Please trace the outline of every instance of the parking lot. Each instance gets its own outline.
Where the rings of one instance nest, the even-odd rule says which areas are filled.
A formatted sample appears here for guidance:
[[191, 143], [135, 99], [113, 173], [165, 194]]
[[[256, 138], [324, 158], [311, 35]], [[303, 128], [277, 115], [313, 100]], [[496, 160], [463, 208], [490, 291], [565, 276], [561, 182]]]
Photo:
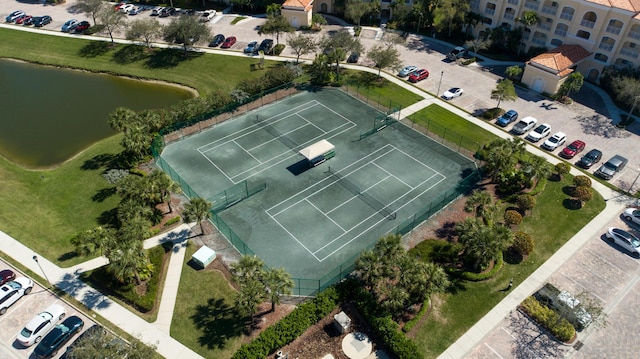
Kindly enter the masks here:
[[[0, 358], [33, 358], [32, 354], [37, 344], [26, 349], [15, 339], [22, 329], [32, 318], [52, 304], [55, 303], [62, 305], [66, 310], [66, 314], [65, 318], [72, 316], [80, 317], [84, 323], [83, 331], [90, 327], [95, 323], [85, 315], [35, 282], [32, 292], [20, 299], [10, 307], [4, 315], [0, 316], [0, 354]], [[11, 269], [16, 273], [16, 277], [25, 276], [0, 258], [0, 269]], [[66, 349], [66, 345], [59, 350], [59, 354], [54, 358], [58, 358], [63, 354]], [[77, 334], [68, 342], [71, 342], [79, 335]]]
[[636, 226], [629, 224], [618, 216], [591, 237], [585, 245], [570, 258], [549, 278], [549, 282], [561, 290], [566, 290], [575, 295], [585, 291], [600, 300], [608, 316], [608, 324], [606, 328], [589, 327], [579, 334], [576, 342], [566, 345], [556, 341], [520, 312], [514, 309], [470, 354], [468, 358], [536, 358], [549, 357], [596, 358], [632, 358], [637, 356], [636, 333], [640, 332], [640, 323], [637, 319], [640, 312], [637, 304], [640, 299], [640, 261], [619, 247], [611, 244], [604, 235], [608, 227], [617, 227], [628, 230], [638, 236], [640, 232]]

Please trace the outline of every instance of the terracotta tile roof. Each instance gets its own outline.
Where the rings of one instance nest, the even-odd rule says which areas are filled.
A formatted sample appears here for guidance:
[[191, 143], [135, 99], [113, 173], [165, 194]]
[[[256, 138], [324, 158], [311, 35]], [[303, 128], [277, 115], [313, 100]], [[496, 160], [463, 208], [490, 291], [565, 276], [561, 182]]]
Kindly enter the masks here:
[[563, 76], [573, 71], [569, 68], [592, 54], [579, 45], [561, 45], [550, 51], [532, 58], [529, 62], [537, 64], [553, 70], [557, 73], [558, 76]]
[[640, 11], [640, 0], [585, 0], [588, 2], [598, 4], [603, 6], [617, 8], [625, 10], [632, 12], [636, 12]]
[[313, 0], [285, 0], [283, 4], [283, 6], [303, 9], [306, 11], [310, 10], [312, 6]]

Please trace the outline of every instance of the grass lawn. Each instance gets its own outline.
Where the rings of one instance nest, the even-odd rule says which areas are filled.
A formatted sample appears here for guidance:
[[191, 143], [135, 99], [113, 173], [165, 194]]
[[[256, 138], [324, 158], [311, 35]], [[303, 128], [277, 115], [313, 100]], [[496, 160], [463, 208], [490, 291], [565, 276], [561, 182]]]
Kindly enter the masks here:
[[[158, 49], [150, 53], [140, 46], [118, 44], [112, 49], [109, 42], [50, 36], [0, 28], [0, 57], [20, 59], [31, 62], [82, 69], [92, 71], [125, 75], [137, 78], [160, 80], [184, 85], [194, 88], [204, 95], [209, 95], [218, 90], [231, 91], [240, 81], [261, 76], [264, 71], [250, 71], [250, 66], [260, 60], [247, 57], [228, 56], [190, 52], [186, 58], [181, 51]], [[269, 67], [270, 60], [264, 63]]]
[[385, 79], [381, 78], [374, 74], [366, 72], [361, 72], [350, 70], [344, 73], [345, 79], [344, 83], [347, 85], [349, 93], [356, 91], [370, 102], [375, 102], [388, 107], [391, 101], [393, 107], [399, 105], [404, 108], [413, 104], [423, 99], [422, 97], [408, 90], [396, 85]]
[[[531, 214], [525, 217], [519, 229], [533, 236], [536, 244], [534, 251], [526, 260], [518, 264], [514, 264], [506, 262], [495, 278], [482, 282], [471, 282], [455, 280], [451, 290], [445, 294], [434, 296], [435, 309], [419, 330], [414, 341], [424, 352], [428, 358], [436, 358], [509, 293], [505, 289], [512, 278], [515, 287], [525, 279], [593, 218], [604, 209], [605, 203], [600, 194], [595, 191], [593, 200], [586, 203], [581, 210], [566, 209], [562, 202], [569, 197], [563, 193], [563, 187], [572, 185], [572, 176], [566, 176], [561, 182], [548, 181], [544, 192], [537, 196], [537, 203]], [[545, 223], [554, 223], [554, 231], [549, 231]]]
[[197, 270], [189, 265], [188, 260], [196, 250], [196, 246], [189, 242], [181, 276], [176, 305], [173, 316], [171, 328], [171, 336], [196, 352], [206, 358], [230, 358], [239, 347], [244, 337], [243, 330], [243, 317], [236, 312], [233, 306], [233, 298], [235, 291], [220, 272], [213, 270]]
[[473, 152], [477, 151], [484, 145], [497, 138], [497, 136], [488, 131], [483, 129], [459, 116], [436, 104], [432, 104], [408, 117], [412, 121], [426, 129], [426, 130], [446, 139], [450, 142]]
[[74, 265], [88, 259], [75, 256], [70, 239], [80, 231], [92, 228], [100, 224], [103, 215], [114, 209], [119, 201], [118, 196], [109, 195], [111, 186], [101, 175], [105, 168], [105, 162], [91, 160], [99, 156], [104, 159], [111, 158], [121, 151], [120, 142], [122, 137], [118, 135], [99, 142], [89, 148], [73, 159], [54, 169], [38, 171], [26, 170], [0, 157], [0, 177], [2, 181], [0, 188], [0, 229], [58, 265], [65, 267]]

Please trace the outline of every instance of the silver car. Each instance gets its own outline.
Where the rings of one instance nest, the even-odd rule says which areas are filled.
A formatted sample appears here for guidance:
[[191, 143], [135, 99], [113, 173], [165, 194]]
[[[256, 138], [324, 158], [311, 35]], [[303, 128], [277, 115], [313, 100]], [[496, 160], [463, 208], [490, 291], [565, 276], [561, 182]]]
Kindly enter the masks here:
[[640, 257], [640, 241], [637, 237], [630, 233], [626, 231], [619, 228], [610, 227], [605, 235], [611, 242], [623, 248], [629, 252], [636, 257]]
[[636, 208], [629, 208], [624, 211], [622, 215], [626, 220], [635, 224], [640, 225], [640, 210]]

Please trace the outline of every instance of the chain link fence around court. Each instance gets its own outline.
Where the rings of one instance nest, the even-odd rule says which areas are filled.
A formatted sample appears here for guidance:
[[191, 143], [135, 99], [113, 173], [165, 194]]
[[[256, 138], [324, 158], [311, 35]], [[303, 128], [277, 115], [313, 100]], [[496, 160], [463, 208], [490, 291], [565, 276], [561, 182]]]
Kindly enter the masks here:
[[[425, 135], [469, 158], [457, 160], [466, 162], [466, 177], [454, 188], [436, 198], [388, 233], [404, 235], [446, 206], [451, 201], [470, 190], [481, 177], [475, 163], [472, 159], [472, 153], [463, 146], [475, 142], [446, 129], [433, 131], [435, 123], [423, 128], [406, 119], [401, 122], [417, 131], [416, 135]], [[244, 105], [226, 108], [229, 113], [221, 113], [222, 109], [211, 112], [210, 116], [217, 116], [217, 119], [207, 119], [204, 115], [163, 130], [152, 142], [152, 153], [157, 165], [179, 184], [185, 194], [191, 198], [200, 197], [176, 171], [159, 156], [168, 138], [172, 142], [228, 119], [244, 114], [249, 111], [298, 92], [301, 88], [292, 88], [290, 83], [279, 88], [266, 91], [266, 95], [271, 95], [271, 102], [257, 100], [255, 104], [247, 106], [242, 113], [235, 110]], [[222, 235], [243, 255], [257, 255], [251, 249], [218, 214], [233, 204], [266, 188], [266, 183], [254, 184], [241, 183], [236, 185], [238, 190], [230, 189], [212, 197], [221, 205], [212, 207], [209, 212], [211, 221]], [[356, 254], [342, 263], [320, 278], [292, 278], [295, 284], [294, 295], [305, 296], [313, 296], [346, 277], [354, 271], [356, 261], [360, 254]], [[379, 96], [375, 99], [350, 92], [343, 91], [387, 114], [400, 110], [400, 105]], [[362, 250], [369, 250], [375, 247], [373, 243]]]

